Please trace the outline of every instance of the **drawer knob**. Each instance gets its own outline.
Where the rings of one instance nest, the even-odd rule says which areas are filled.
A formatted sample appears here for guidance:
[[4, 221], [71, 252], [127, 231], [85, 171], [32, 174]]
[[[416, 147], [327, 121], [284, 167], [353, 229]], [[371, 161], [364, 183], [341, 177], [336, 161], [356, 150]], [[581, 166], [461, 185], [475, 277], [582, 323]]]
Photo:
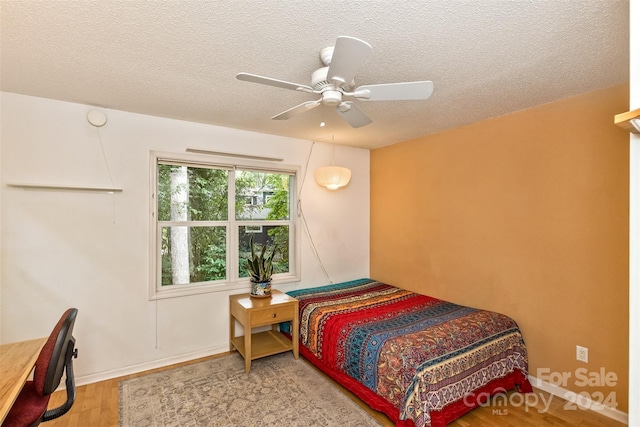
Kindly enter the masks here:
[[277, 316], [276, 312], [275, 314], [274, 312], [272, 315], [272, 318], [276, 318]]

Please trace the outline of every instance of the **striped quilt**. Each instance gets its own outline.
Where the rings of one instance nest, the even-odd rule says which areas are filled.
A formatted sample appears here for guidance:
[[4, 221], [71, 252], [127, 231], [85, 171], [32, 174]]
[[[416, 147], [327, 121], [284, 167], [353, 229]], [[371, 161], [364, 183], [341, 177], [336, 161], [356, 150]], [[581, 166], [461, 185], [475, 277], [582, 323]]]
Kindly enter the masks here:
[[432, 412], [445, 410], [450, 405], [472, 402], [476, 393], [492, 381], [517, 373], [520, 382], [527, 383], [527, 356], [524, 341], [516, 323], [510, 318], [501, 314], [467, 307], [411, 292], [368, 279], [360, 279], [355, 281], [309, 289], [293, 291], [287, 293], [299, 300], [300, 343], [324, 365], [352, 378], [398, 409], [398, 420], [412, 420], [416, 427], [431, 426]]

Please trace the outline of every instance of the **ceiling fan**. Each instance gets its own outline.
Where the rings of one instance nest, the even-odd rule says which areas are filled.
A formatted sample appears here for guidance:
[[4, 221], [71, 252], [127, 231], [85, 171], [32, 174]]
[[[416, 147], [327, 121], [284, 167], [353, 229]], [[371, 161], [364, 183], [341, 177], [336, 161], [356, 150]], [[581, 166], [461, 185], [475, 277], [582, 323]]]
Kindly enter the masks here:
[[311, 78], [311, 85], [299, 84], [248, 73], [240, 73], [235, 76], [240, 80], [309, 93], [320, 94], [320, 99], [304, 102], [271, 118], [277, 120], [286, 120], [296, 115], [322, 105], [335, 106], [336, 112], [354, 128], [362, 127], [372, 122], [370, 118], [352, 101], [344, 101], [343, 98], [354, 98], [358, 100], [369, 101], [423, 100], [428, 98], [433, 92], [433, 83], [429, 81], [422, 81], [355, 86], [354, 76], [367, 59], [372, 49], [371, 45], [366, 42], [353, 37], [339, 36], [334, 46], [321, 49], [320, 58], [324, 66], [313, 72]]

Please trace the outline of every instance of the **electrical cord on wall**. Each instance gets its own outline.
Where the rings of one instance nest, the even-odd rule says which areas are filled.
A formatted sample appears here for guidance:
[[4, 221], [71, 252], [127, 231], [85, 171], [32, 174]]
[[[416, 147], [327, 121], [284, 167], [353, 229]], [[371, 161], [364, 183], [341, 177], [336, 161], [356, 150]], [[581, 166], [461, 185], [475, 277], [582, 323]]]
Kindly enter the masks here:
[[309, 163], [315, 143], [315, 141], [311, 141], [311, 144], [308, 156], [306, 162], [298, 195], [298, 200], [297, 205], [298, 215], [301, 219], [312, 249], [312, 251], [329, 283], [334, 284], [329, 275], [329, 274], [324, 265], [317, 249], [307, 222], [304, 213], [302, 206], [302, 198], [301, 196], [303, 187], [306, 179], [308, 168]]
[[[95, 126], [99, 141], [101, 150], [102, 156], [105, 166], [110, 182], [111, 186], [114, 187], [113, 180], [108, 161], [106, 155], [103, 142], [102, 136], [100, 130], [100, 126]], [[113, 192], [113, 212], [112, 223], [115, 224], [116, 222], [116, 199], [115, 192]]]

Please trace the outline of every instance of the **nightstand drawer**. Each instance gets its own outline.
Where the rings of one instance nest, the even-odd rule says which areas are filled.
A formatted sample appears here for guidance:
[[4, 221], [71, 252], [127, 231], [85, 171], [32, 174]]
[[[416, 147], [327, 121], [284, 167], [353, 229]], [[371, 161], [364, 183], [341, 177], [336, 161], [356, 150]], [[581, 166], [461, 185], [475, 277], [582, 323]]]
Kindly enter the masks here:
[[267, 310], [256, 310], [251, 313], [251, 323], [254, 327], [256, 325], [267, 324], [271, 324], [282, 321], [292, 320], [294, 316], [295, 306], [293, 305], [283, 307], [273, 307]]

